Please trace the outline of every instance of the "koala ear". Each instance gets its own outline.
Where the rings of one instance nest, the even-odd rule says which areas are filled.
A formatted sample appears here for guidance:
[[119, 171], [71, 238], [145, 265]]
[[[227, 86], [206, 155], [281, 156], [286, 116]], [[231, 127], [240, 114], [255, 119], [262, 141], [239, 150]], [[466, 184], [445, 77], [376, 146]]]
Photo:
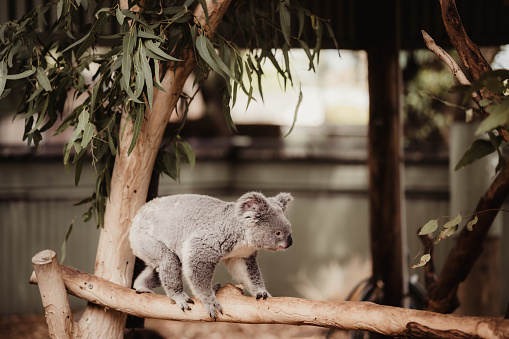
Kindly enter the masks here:
[[267, 211], [269, 207], [267, 199], [263, 194], [255, 192], [249, 192], [241, 196], [237, 201], [236, 207], [237, 209], [237, 213], [239, 217], [254, 217], [259, 214], [262, 214]]
[[282, 192], [283, 193], [280, 193], [274, 197], [273, 198], [281, 208], [283, 211], [284, 212], [286, 210], [287, 206], [288, 203], [293, 200], [293, 198], [291, 194]]

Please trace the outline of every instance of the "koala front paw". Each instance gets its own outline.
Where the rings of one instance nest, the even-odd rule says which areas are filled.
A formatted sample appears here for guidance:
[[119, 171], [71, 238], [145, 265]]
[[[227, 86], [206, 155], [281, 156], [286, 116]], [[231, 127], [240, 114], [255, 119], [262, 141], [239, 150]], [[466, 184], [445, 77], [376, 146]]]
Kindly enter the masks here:
[[185, 292], [181, 292], [181, 293], [173, 295], [171, 297], [181, 309], [183, 311], [187, 310], [191, 310], [189, 304], [194, 304], [194, 302]]
[[202, 300], [202, 302], [205, 308], [205, 309], [211, 318], [217, 319], [217, 315], [216, 308], [222, 315], [223, 313], [222, 308], [217, 299], [214, 295], [213, 297], [209, 298], [206, 300]]
[[269, 296], [270, 297], [272, 296], [266, 291], [261, 291], [256, 293], [256, 300], [258, 300], [262, 298], [264, 299], [262, 300], [266, 300]]

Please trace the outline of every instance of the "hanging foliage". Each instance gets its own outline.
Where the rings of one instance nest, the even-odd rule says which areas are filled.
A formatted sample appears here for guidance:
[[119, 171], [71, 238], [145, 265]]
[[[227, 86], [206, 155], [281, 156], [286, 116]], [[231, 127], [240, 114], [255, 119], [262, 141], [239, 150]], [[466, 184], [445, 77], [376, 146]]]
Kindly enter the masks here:
[[[231, 129], [236, 129], [229, 113], [231, 106], [235, 104], [237, 92], [241, 90], [248, 95], [248, 106], [253, 98], [253, 89], [256, 85], [263, 99], [262, 83], [263, 65], [267, 60], [275, 66], [286, 90], [287, 83], [294, 84], [289, 64], [289, 53], [292, 46], [303, 48], [309, 59], [309, 69], [314, 70], [319, 58], [321, 41], [325, 32], [336, 43], [329, 23], [306, 10], [295, 0], [273, 1], [237, 1], [231, 5], [218, 31], [212, 38], [207, 33], [207, 29], [193, 16], [193, 9], [199, 4], [204, 7], [207, 26], [208, 16], [205, 0], [130, 0], [130, 9], [138, 5], [139, 11], [121, 9], [117, 0], [107, 7], [104, 0], [58, 0], [44, 4], [30, 11], [21, 18], [0, 25], [0, 100], [15, 89], [22, 94], [16, 114], [25, 121], [24, 140], [38, 148], [41, 141], [43, 132], [58, 124], [57, 133], [72, 130], [71, 135], [63, 150], [64, 165], [68, 167], [72, 164], [75, 170], [75, 184], [79, 183], [83, 166], [91, 159], [97, 174], [95, 192], [82, 202], [92, 204], [85, 218], [95, 215], [98, 225], [102, 225], [113, 165], [124, 130], [120, 129], [121, 111], [129, 112], [128, 120], [133, 124], [133, 135], [127, 154], [134, 150], [145, 117], [152, 109], [155, 88], [163, 91], [160, 78], [169, 69], [177, 69], [191, 50], [197, 61], [194, 83], [202, 83], [211, 70], [225, 79], [226, 84], [223, 95], [225, 118]], [[194, 167], [195, 157], [190, 145], [177, 136], [168, 146], [160, 150], [156, 164], [157, 169], [179, 181], [181, 160]], [[56, 7], [56, 22], [46, 22], [47, 14]], [[278, 61], [275, 56], [277, 48], [283, 52], [283, 60]], [[82, 24], [82, 16], [92, 18], [89, 24]], [[106, 35], [105, 27], [113, 27], [114, 34]], [[242, 51], [235, 41], [240, 41], [248, 48]], [[189, 107], [189, 97], [181, 97]], [[307, 47], [310, 41], [314, 42], [314, 48]], [[307, 36], [308, 32], [313, 32], [314, 38]], [[293, 33], [292, 23], [298, 27]], [[70, 98], [72, 105], [66, 104]]]

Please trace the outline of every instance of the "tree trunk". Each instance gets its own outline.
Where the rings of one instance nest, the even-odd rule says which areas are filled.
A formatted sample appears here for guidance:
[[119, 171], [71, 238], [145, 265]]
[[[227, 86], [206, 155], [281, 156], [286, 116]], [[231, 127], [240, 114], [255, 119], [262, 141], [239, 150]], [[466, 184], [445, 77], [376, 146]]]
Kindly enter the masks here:
[[[310, 325], [348, 330], [365, 330], [389, 336], [412, 338], [507, 338], [509, 334], [509, 320], [492, 318], [462, 317], [374, 304], [369, 302], [335, 302], [313, 301], [296, 298], [283, 297], [257, 301], [254, 297], [245, 297], [240, 289], [229, 284], [218, 291], [217, 297], [223, 308], [223, 314], [218, 315], [217, 321], [258, 324], [271, 324]], [[61, 265], [59, 274], [69, 293], [99, 305], [103, 308], [112, 309], [135, 316], [184, 321], [213, 321], [199, 301], [194, 298], [195, 304], [191, 306], [192, 310], [182, 311], [168, 296], [153, 294], [137, 294], [134, 290], [120, 286], [104, 279]], [[46, 275], [38, 274], [36, 278], [42, 282], [46, 280]], [[61, 292], [65, 293], [65, 289], [61, 285]]]
[[[129, 157], [127, 151], [133, 137], [133, 125], [127, 121], [128, 113], [123, 111], [120, 132], [127, 125], [119, 144], [111, 181], [111, 190], [107, 202], [104, 220], [104, 227], [101, 231], [95, 266], [95, 275], [125, 287], [130, 286], [133, 273], [135, 259], [130, 248], [128, 237], [131, 221], [138, 209], [145, 203], [151, 175], [165, 128], [181, 94], [185, 81], [195, 68], [196, 60], [191, 50], [187, 50], [184, 65], [179, 65], [168, 69], [161, 83], [166, 92], [154, 89], [154, 99], [152, 112], [147, 109], [140, 134], [135, 148]], [[89, 305], [86, 310], [80, 322], [85, 338], [122, 338], [125, 326], [126, 314], [94, 305]], [[231, 0], [207, 0], [210, 26], [207, 31], [214, 32]], [[202, 8], [199, 4], [194, 14], [205, 28], [205, 20]], [[123, 0], [121, 6], [127, 8], [127, 0]]]

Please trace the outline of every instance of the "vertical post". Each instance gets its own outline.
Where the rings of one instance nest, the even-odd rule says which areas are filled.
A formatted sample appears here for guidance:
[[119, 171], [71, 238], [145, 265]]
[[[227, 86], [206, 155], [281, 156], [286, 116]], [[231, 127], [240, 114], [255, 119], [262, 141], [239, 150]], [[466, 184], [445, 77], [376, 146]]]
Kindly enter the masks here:
[[76, 329], [67, 297], [67, 294], [57, 258], [56, 253], [51, 250], [45, 250], [36, 254], [32, 259], [33, 266], [36, 274], [43, 305], [45, 310], [45, 314], [50, 336], [52, 338], [70, 338], [75, 336]]
[[369, 107], [368, 154], [370, 201], [370, 243], [373, 266], [373, 278], [383, 282], [384, 299], [383, 304], [394, 306], [402, 306], [406, 287], [403, 248], [404, 231], [402, 219], [402, 203], [403, 195], [401, 175], [402, 171], [402, 161], [400, 107], [401, 75], [399, 64], [399, 0], [389, 0], [387, 1], [371, 1], [369, 11], [366, 32], [369, 36], [370, 43], [367, 47], [369, 91], [370, 102]]

